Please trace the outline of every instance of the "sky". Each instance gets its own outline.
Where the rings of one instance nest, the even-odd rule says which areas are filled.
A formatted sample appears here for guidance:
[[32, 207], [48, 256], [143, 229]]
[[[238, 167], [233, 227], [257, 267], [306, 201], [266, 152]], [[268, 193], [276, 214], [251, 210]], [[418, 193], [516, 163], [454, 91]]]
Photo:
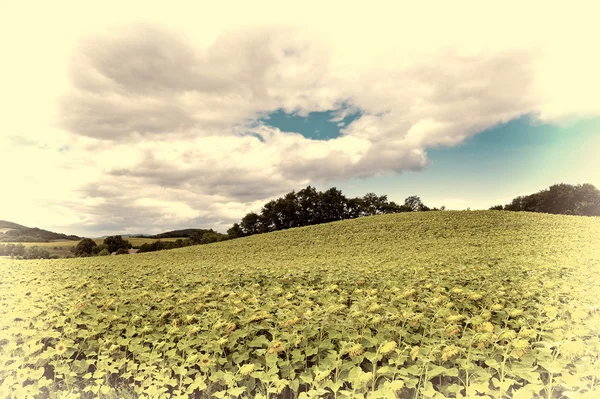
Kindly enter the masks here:
[[221, 232], [271, 199], [311, 185], [323, 190], [334, 186], [353, 198], [373, 191], [401, 204], [409, 195], [418, 195], [426, 205], [451, 209], [484, 209], [562, 182], [572, 184], [590, 183], [600, 188], [600, 101], [600, 55], [596, 50], [598, 6], [593, 2], [548, 3], [507, 1], [490, 6], [477, 1], [352, 3], [338, 1], [293, 3], [272, 1], [202, 3], [175, 1], [167, 3], [106, 1], [99, 3], [57, 1], [50, 4], [24, 1], [0, 3], [0, 47], [3, 51], [0, 72], [0, 169], [1, 173], [0, 220], [91, 238], [110, 234], [155, 233], [180, 228], [212, 228]]

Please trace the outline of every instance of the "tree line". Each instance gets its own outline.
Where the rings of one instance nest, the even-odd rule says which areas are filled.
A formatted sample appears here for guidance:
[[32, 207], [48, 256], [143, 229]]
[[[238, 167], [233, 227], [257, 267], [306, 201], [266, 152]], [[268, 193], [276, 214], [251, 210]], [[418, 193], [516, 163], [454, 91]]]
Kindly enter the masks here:
[[73, 235], [68, 235], [49, 231], [37, 228], [19, 227], [21, 228], [9, 230], [4, 233], [0, 233], [0, 242], [49, 242], [59, 240], [71, 240], [75, 241], [80, 239], [80, 237]]
[[534, 194], [516, 197], [508, 205], [497, 205], [490, 208], [490, 210], [523, 211], [556, 214], [587, 216], [600, 216], [600, 190], [591, 184], [569, 185], [571, 184], [559, 183], [551, 186]]
[[[191, 231], [186, 239], [178, 239], [175, 241], [160, 241], [160, 239], [151, 243], [146, 243], [141, 245], [137, 253], [158, 251], [161, 250], [179, 248], [195, 245], [202, 245], [226, 240], [231, 238], [227, 235], [216, 232], [211, 229], [207, 230], [191, 229], [187, 229]], [[165, 235], [156, 235], [164, 238], [171, 237], [165, 233]]]
[[53, 255], [49, 253], [49, 251], [41, 247], [35, 246], [27, 247], [22, 244], [12, 244], [0, 244], [0, 256], [10, 256], [17, 259], [49, 259], [58, 258], [58, 255]]
[[102, 244], [98, 245], [94, 240], [87, 238], [82, 239], [72, 251], [76, 257], [105, 256], [114, 253], [118, 255], [125, 254], [129, 254], [128, 250], [132, 248], [132, 244], [127, 240], [123, 239], [121, 235], [105, 237]]
[[[341, 220], [373, 215], [420, 211], [443, 210], [426, 206], [418, 196], [409, 196], [402, 205], [388, 200], [387, 195], [379, 196], [373, 193], [368, 193], [362, 197], [346, 198], [341, 191], [335, 188], [331, 188], [323, 192], [317, 191], [314, 187], [309, 186], [297, 192], [293, 191], [275, 200], [267, 202], [262, 208], [260, 213], [250, 212], [239, 223], [235, 223], [224, 235], [211, 229], [187, 229], [159, 234], [149, 238], [168, 238], [183, 234], [188, 236], [174, 241], [156, 241], [139, 246], [138, 253], [149, 252], [207, 244], [256, 234]], [[82, 239], [73, 250], [75, 256], [97, 256], [108, 255], [114, 252], [117, 254], [128, 253], [127, 249], [132, 248], [131, 244], [120, 236], [105, 237], [104, 243], [99, 245], [89, 238]]]
[[243, 217], [240, 223], [235, 223], [227, 232], [228, 238], [234, 238], [292, 228], [331, 222], [336, 221], [374, 215], [408, 212], [438, 210], [436, 207], [432, 209], [423, 204], [419, 196], [409, 196], [402, 205], [388, 200], [387, 195], [378, 196], [374, 193], [369, 193], [362, 197], [348, 198], [339, 190], [334, 187], [323, 192], [317, 191], [314, 187], [308, 186], [297, 192], [293, 191], [275, 200], [267, 202], [262, 208], [260, 213], [252, 212]]
[[[198, 245], [221, 241], [229, 239], [227, 235], [216, 232], [211, 229], [206, 230], [200, 229], [189, 229], [189, 237], [182, 239], [178, 239], [175, 241], [162, 241], [158, 240], [151, 243], [145, 243], [140, 246], [137, 252], [139, 253], [178, 248], [195, 245]], [[101, 256], [105, 256], [114, 253], [117, 255], [128, 254], [133, 246], [130, 241], [125, 239], [120, 235], [106, 237], [102, 244], [98, 244], [93, 240], [89, 238], [82, 239], [73, 250], [73, 254], [78, 257]]]

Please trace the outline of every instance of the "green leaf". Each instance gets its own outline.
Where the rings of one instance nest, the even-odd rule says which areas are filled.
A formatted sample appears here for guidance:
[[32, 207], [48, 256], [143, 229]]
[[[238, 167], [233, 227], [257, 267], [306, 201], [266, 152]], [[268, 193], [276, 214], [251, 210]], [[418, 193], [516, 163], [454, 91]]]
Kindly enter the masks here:
[[231, 395], [235, 397], [240, 396], [242, 393], [246, 391], [246, 387], [238, 387], [234, 388], [231, 388], [227, 391], [229, 395]]
[[441, 366], [435, 366], [430, 368], [427, 374], [429, 379], [442, 375], [442, 376], [446, 376], [457, 377], [459, 373], [457, 368], [448, 369], [448, 368]]
[[107, 395], [113, 390], [108, 386], [104, 385], [100, 388], [100, 392], [105, 395]]
[[513, 391], [513, 399], [531, 399], [539, 397], [539, 393], [544, 387], [540, 384], [528, 384], [523, 387]]
[[271, 342], [263, 335], [260, 335], [256, 337], [251, 341], [248, 344], [249, 347], [261, 348], [262, 347], [269, 347]]
[[396, 372], [397, 370], [398, 369], [387, 366], [383, 366], [383, 367], [378, 368], [376, 373], [379, 375], [388, 376], [393, 376]]
[[484, 363], [491, 368], [496, 369], [494, 370], [499, 370], [501, 366], [500, 365], [495, 359], [486, 359]]
[[43, 367], [41, 367], [31, 371], [30, 378], [34, 380], [39, 380], [44, 375], [44, 371], [45, 371]]

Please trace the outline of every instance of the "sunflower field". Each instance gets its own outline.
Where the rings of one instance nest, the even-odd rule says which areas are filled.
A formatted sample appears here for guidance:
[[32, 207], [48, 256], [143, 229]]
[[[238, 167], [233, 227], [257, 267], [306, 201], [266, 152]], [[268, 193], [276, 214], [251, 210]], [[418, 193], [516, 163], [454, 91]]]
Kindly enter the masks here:
[[259, 235], [207, 245], [129, 256], [29, 261], [0, 259], [0, 397], [5, 398], [444, 398], [600, 398], [600, 218], [491, 211], [437, 211], [374, 216]]

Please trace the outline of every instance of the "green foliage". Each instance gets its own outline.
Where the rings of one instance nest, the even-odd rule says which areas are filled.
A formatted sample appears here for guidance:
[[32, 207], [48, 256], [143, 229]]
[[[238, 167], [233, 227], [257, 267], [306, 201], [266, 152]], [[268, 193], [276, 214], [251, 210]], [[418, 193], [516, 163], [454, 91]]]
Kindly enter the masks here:
[[19, 258], [24, 259], [50, 259], [50, 253], [45, 249], [41, 247], [33, 246], [31, 247], [25, 247], [25, 249], [23, 253]]
[[183, 229], [179, 230], [170, 231], [158, 234], [150, 237], [151, 238], [161, 239], [168, 238], [173, 238], [190, 237], [197, 236], [202, 237], [206, 233], [216, 233], [211, 229]]
[[231, 228], [227, 230], [227, 235], [228, 235], [230, 239], [239, 238], [243, 236], [244, 234], [239, 224], [238, 223], [234, 223], [234, 224]]
[[25, 247], [21, 244], [0, 244], [0, 256], [16, 256], [14, 257], [22, 256], [25, 252]]
[[100, 250], [97, 254], [97, 256], [106, 256], [111, 254], [109, 253], [107, 248], [104, 248]]
[[600, 190], [590, 184], [577, 185], [577, 186], [562, 183], [551, 186], [548, 190], [542, 190], [534, 194], [516, 197], [511, 203], [499, 208], [499, 205], [490, 209], [502, 209], [510, 211], [517, 211], [540, 212], [546, 213], [588, 216], [600, 216]]
[[404, 205], [400, 206], [394, 202], [388, 200], [386, 195], [379, 196], [374, 193], [369, 193], [361, 198], [346, 198], [341, 191], [335, 188], [331, 188], [324, 192], [318, 192], [315, 188], [308, 186], [297, 193], [293, 191], [278, 199], [270, 201], [263, 206], [260, 214], [253, 212], [248, 213], [241, 221], [228, 230], [229, 237], [234, 238], [304, 226], [319, 224], [360, 217], [414, 211], [429, 211], [430, 209], [422, 203], [419, 197], [415, 196], [407, 198]]
[[94, 251], [95, 247], [97, 247], [97, 246], [96, 242], [89, 238], [83, 238], [77, 245], [74, 250], [74, 254], [77, 256], [82, 256], [85, 254], [89, 256], [90, 255], [95, 252]]
[[405, 199], [405, 201], [404, 206], [412, 211], [421, 211], [428, 210], [426, 206], [422, 203], [421, 199], [417, 196], [411, 196]]
[[127, 250], [133, 246], [129, 243], [129, 241], [123, 239], [121, 235], [118, 235], [114, 236], [110, 236], [105, 238], [103, 242], [107, 247], [108, 251], [108, 252], [112, 253], [118, 251], [119, 249], [123, 249]]
[[[230, 236], [215, 232], [212, 229], [206, 230], [195, 229], [191, 236], [185, 239], [179, 239], [175, 241], [164, 241], [158, 240], [153, 242], [142, 244], [139, 249], [138, 253], [159, 251], [185, 247], [187, 246], [213, 243], [230, 239]], [[202, 232], [201, 236], [198, 232]]]
[[600, 390], [600, 298], [600, 219], [523, 213], [474, 211], [470, 212], [417, 212], [369, 217], [139, 256], [27, 261], [0, 260], [2, 316], [0, 320], [0, 390], [5, 397], [153, 397], [231, 397], [426, 398], [562, 398], [597, 397]]
[[3, 233], [0, 232], [0, 242], [47, 242], [59, 240], [79, 240], [80, 237], [53, 232], [37, 228], [31, 228], [5, 221], [0, 221], [0, 228], [8, 230]]

